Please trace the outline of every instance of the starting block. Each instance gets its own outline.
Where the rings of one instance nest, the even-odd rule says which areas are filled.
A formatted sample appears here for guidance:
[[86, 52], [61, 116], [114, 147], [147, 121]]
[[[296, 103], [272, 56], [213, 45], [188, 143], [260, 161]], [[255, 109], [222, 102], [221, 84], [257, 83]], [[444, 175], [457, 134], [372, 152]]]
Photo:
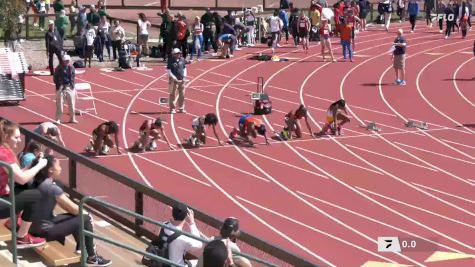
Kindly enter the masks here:
[[373, 131], [377, 131], [377, 132], [381, 131], [381, 129], [377, 127], [376, 123], [375, 122], [371, 122], [369, 123], [365, 126], [363, 127], [367, 129], [365, 130]]
[[428, 126], [427, 122], [420, 122], [409, 120], [405, 125], [406, 127], [411, 128], [417, 128], [423, 130], [428, 130]]

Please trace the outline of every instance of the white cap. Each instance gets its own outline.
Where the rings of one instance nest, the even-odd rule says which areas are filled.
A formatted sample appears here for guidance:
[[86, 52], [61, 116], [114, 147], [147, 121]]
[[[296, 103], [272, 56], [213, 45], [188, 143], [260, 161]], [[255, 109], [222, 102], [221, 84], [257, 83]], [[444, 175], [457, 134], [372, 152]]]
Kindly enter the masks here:
[[68, 55], [64, 55], [63, 57], [63, 61], [70, 61], [71, 59], [72, 58]]
[[49, 25], [50, 25], [54, 24], [54, 20], [49, 20]]
[[181, 50], [179, 48], [175, 48], [172, 50], [172, 54], [182, 53], [181, 52]]

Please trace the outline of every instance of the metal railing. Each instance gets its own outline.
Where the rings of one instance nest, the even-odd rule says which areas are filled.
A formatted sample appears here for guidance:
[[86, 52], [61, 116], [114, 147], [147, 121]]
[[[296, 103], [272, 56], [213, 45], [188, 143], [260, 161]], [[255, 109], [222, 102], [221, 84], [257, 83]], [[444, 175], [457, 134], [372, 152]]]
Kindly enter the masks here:
[[8, 174], [8, 178], [10, 190], [9, 197], [10, 201], [8, 201], [2, 198], [0, 198], [0, 202], [1, 202], [9, 206], [10, 206], [10, 220], [11, 224], [12, 242], [12, 262], [16, 264], [17, 264], [17, 229], [16, 206], [14, 188], [15, 185], [13, 177], [13, 171], [10, 165], [2, 161], [0, 161], [0, 168], [5, 168]]
[[[79, 214], [84, 214], [84, 204], [92, 202], [110, 209], [115, 210], [141, 220], [152, 224], [175, 232], [206, 244], [211, 241], [180, 230], [176, 228], [136, 213], [91, 196], [86, 196], [81, 199], [79, 206]], [[84, 220], [85, 216], [81, 216], [81, 221], [80, 228], [81, 232], [80, 236], [81, 254], [81, 263], [84, 267], [87, 256], [85, 245], [85, 237], [87, 236], [92, 237], [125, 249], [131, 250], [135, 252], [149, 257], [160, 262], [174, 266], [183, 267], [179, 264], [177, 264], [165, 258], [139, 250], [130, 246], [125, 245], [108, 238], [103, 237], [87, 230], [84, 227]], [[261, 264], [272, 267], [278, 267], [278, 266], [262, 259], [253, 256], [248, 254], [233, 251], [233, 255], [240, 256]]]
[[[87, 195], [110, 195], [109, 201], [121, 207], [127, 207], [142, 216], [147, 215], [155, 220], [162, 221], [169, 217], [169, 206], [173, 206], [181, 202], [169, 196], [114, 170], [108, 168], [80, 154], [74, 152], [56, 143], [20, 126], [21, 133], [53, 150], [60, 156], [67, 158], [69, 164], [63, 167], [65, 175], [57, 181], [65, 185], [64, 190], [74, 198], [81, 199]], [[258, 256], [278, 265], [289, 266], [317, 266], [302, 257], [262, 239], [250, 234], [242, 230], [238, 241], [242, 251]], [[152, 227], [148, 227], [150, 223], [142, 218], [138, 217], [133, 218], [120, 214], [97, 203], [89, 203], [90, 207], [105, 215], [107, 220], [115, 222], [133, 231], [137, 237], [144, 236], [153, 241], [157, 236]], [[222, 225], [222, 221], [205, 213], [191, 205], [186, 205], [194, 210], [195, 218], [200, 224], [202, 232], [209, 235], [215, 235]], [[107, 184], [106, 189], [97, 185], [101, 183]], [[119, 194], [120, 198], [113, 198]]]

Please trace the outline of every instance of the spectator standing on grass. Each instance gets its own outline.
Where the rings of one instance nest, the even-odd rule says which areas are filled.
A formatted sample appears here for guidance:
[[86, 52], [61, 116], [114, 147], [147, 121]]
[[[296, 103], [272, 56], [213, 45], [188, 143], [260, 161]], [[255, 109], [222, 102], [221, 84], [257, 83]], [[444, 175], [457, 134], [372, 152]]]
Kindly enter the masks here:
[[272, 53], [276, 52], [275, 51], [275, 49], [278, 45], [278, 39], [279, 35], [282, 30], [281, 21], [279, 17], [278, 16], [279, 12], [278, 10], [274, 10], [274, 12], [272, 16], [268, 18], [272, 41]]
[[417, 16], [419, 12], [419, 5], [417, 1], [418, 0], [410, 0], [408, 4], [408, 9], [409, 19], [411, 26], [411, 33], [413, 33], [415, 29]]
[[61, 11], [64, 10], [64, 4], [62, 0], [55, 0], [53, 3], [53, 7], [56, 17], [59, 17], [61, 15]]
[[[405, 21], [405, 11], [406, 1], [404, 0], [398, 0], [396, 1], [397, 5], [397, 10], [396, 12], [399, 17], [399, 21], [400, 23]], [[365, 1], [367, 0], [362, 0]]]
[[75, 103], [76, 99], [75, 82], [75, 69], [70, 63], [71, 59], [69, 55], [65, 55], [62, 62], [56, 69], [54, 75], [54, 81], [56, 88], [56, 123], [59, 124], [61, 123], [61, 116], [63, 113], [63, 103], [65, 97], [69, 108], [70, 123], [77, 123], [75, 116]]
[[244, 21], [247, 28], [247, 46], [254, 47], [255, 45], [256, 40], [255, 31], [255, 23], [256, 19], [254, 14], [251, 9], [247, 9], [244, 15], [245, 15]]
[[49, 23], [49, 28], [45, 35], [45, 39], [46, 53], [48, 57], [48, 64], [51, 76], [52, 75], [54, 74], [53, 56], [56, 55], [57, 58], [59, 63], [61, 63], [61, 53], [63, 50], [63, 40], [59, 32], [56, 28], [54, 22], [55, 21], [50, 20]]
[[406, 47], [407, 45], [406, 40], [403, 35], [403, 30], [399, 28], [396, 39], [394, 41], [394, 50], [392, 54], [393, 67], [394, 67], [396, 78], [395, 83], [398, 85], [404, 86], [406, 85], [405, 76], [405, 69], [406, 51]]
[[141, 47], [142, 54], [146, 56], [148, 56], [149, 49], [148, 45], [148, 41], [149, 35], [148, 28], [151, 27], [151, 24], [144, 13], [139, 13], [139, 17], [138, 22], [139, 31], [138, 42]]
[[201, 54], [201, 48], [203, 45], [203, 36], [204, 26], [200, 21], [200, 17], [198, 16], [194, 18], [196, 19], [192, 25], [192, 31], [193, 37], [192, 48], [190, 56], [190, 60], [193, 60], [193, 55], [197, 53], [197, 59], [200, 60]]
[[37, 7], [39, 14], [39, 26], [41, 31], [44, 31], [45, 23], [45, 19], [47, 12], [46, 8], [46, 4], [45, 0], [41, 0], [37, 3]]
[[[40, 193], [41, 197], [33, 207], [33, 223], [31, 228], [31, 232], [39, 236], [46, 238], [47, 241], [57, 241], [64, 245], [67, 236], [72, 235], [76, 242], [75, 252], [79, 252], [80, 248], [81, 220], [81, 216], [84, 216], [84, 229], [90, 232], [93, 232], [92, 218], [88, 213], [80, 214], [79, 206], [69, 198], [59, 186], [53, 181], [61, 176], [62, 169], [59, 159], [49, 156], [46, 157], [47, 162], [46, 167], [42, 168], [36, 175], [33, 184]], [[112, 261], [105, 259], [97, 254], [93, 240], [91, 236], [85, 236], [85, 246], [87, 254], [87, 266], [108, 266], [112, 264]], [[59, 214], [54, 214], [54, 210], [57, 204], [66, 212]], [[38, 161], [37, 160], [31, 165], [36, 166]]]
[[98, 11], [98, 15], [101, 17], [104, 16], [108, 17], [108, 16], [106, 12], [106, 6], [105, 6], [103, 1], [98, 1], [98, 5], [97, 7]]
[[55, 24], [60, 35], [63, 40], [65, 39], [65, 33], [67, 28], [69, 24], [69, 20], [66, 15], [66, 11], [64, 9], [60, 11], [60, 15], [56, 18], [55, 23]]
[[210, 8], [207, 8], [205, 14], [202, 15], [200, 20], [204, 27], [203, 34], [204, 53], [208, 53], [209, 46], [212, 45], [214, 49], [215, 47], [214, 42], [215, 26], [214, 19]]
[[434, 0], [424, 0], [424, 8], [426, 21], [426, 25], [431, 28], [433, 25], [431, 17], [431, 13], [434, 8]]
[[287, 13], [284, 9], [280, 9], [279, 12], [279, 17], [282, 22], [282, 31], [280, 35], [279, 36], [279, 43], [282, 38], [282, 34], [285, 34], [286, 44], [288, 43], [289, 37], [289, 18]]
[[436, 12], [438, 23], [439, 29], [439, 33], [441, 33], [443, 32], [443, 28], [444, 16], [446, 7], [443, 1], [444, 0], [438, 0], [437, 3], [436, 8]]
[[[202, 242], [184, 235], [179, 235], [178, 237], [168, 244], [168, 259], [173, 262], [182, 266], [186, 264], [191, 264], [191, 266], [196, 266], [197, 260], [186, 263], [184, 257], [186, 253], [199, 251], [203, 246]], [[185, 225], [187, 225], [191, 234], [197, 237], [200, 237], [200, 232], [196, 225], [193, 211], [183, 204], [177, 204], [172, 209], [172, 215], [173, 219], [165, 224], [178, 230], [183, 231]], [[172, 230], [162, 228], [160, 232], [169, 237], [176, 233]], [[160, 240], [154, 240], [151, 244], [158, 246], [160, 245]]]
[[79, 12], [77, 18], [77, 33], [80, 33], [78, 34], [82, 35], [86, 32], [83, 32], [85, 28], [88, 23], [86, 11], [86, 8], [83, 6], [79, 6], [79, 9], [78, 7]]
[[78, 13], [78, 7], [77, 2], [76, 0], [72, 0], [69, 9], [69, 14], [70, 32], [71, 37], [73, 34], [74, 29], [76, 26], [78, 18], [77, 11]]
[[178, 99], [178, 104], [179, 108], [178, 112], [185, 113], [184, 105], [185, 95], [185, 81], [187, 74], [186, 63], [184, 59], [181, 55], [181, 52], [179, 48], [174, 48], [172, 52], [172, 57], [168, 61], [167, 69], [169, 76], [169, 101], [170, 113], [172, 114], [176, 113], [175, 105], [176, 91], [178, 89], [179, 96]]
[[291, 14], [289, 19], [289, 23], [290, 31], [292, 35], [294, 42], [295, 47], [297, 48], [299, 43], [298, 30], [298, 26], [299, 12], [298, 8], [293, 8], [293, 4], [291, 2]]
[[111, 31], [113, 58], [114, 62], [117, 58], [117, 54], [121, 47], [122, 42], [125, 40], [125, 32], [124, 28], [120, 25], [120, 21], [116, 19], [115, 21], [114, 19], [114, 26], [113, 26]]
[[97, 12], [96, 7], [93, 5], [91, 5], [89, 9], [90, 11], [87, 15], [87, 21], [93, 25], [91, 26], [99, 26], [100, 21], [100, 17], [98, 13]]
[[101, 16], [101, 21], [99, 27], [99, 32], [103, 46], [103, 50], [105, 46], [105, 49], [106, 47], [109, 59], [110, 61], [111, 59], [111, 48], [112, 42], [110, 33], [111, 27], [110, 23], [107, 20], [106, 16]]
[[[29, 234], [29, 230], [32, 223], [32, 210], [34, 203], [40, 199], [40, 191], [33, 189], [26, 189], [26, 187], [20, 186], [13, 189], [9, 188], [9, 180], [6, 168], [0, 168], [0, 197], [8, 201], [11, 190], [15, 191], [16, 215], [23, 211], [21, 216], [22, 222], [18, 230], [17, 227], [17, 248], [26, 248], [39, 246], [45, 244], [45, 239], [41, 238], [36, 238]], [[19, 185], [24, 185], [32, 181], [35, 175], [43, 168], [47, 165], [47, 161], [41, 153], [38, 157], [38, 164], [32, 168], [25, 170], [21, 169], [16, 158], [14, 150], [16, 150], [21, 142], [21, 136], [18, 124], [13, 123], [5, 120], [0, 119], [0, 161], [4, 162], [12, 168], [14, 182]], [[10, 217], [10, 206], [0, 201], [0, 218], [3, 219]]]
[[96, 32], [94, 28], [90, 26], [92, 25], [90, 24], [86, 24], [85, 33], [85, 40], [86, 38], [85, 47], [85, 66], [87, 63], [88, 58], [89, 60], [89, 68], [91, 67], [91, 63], [93, 55], [94, 49], [94, 41], [96, 38]]
[[449, 38], [454, 27], [455, 19], [456, 19], [455, 16], [453, 6], [451, 2], [449, 2], [445, 9], [445, 13], [446, 25], [445, 39], [448, 39], [448, 36]]
[[184, 59], [186, 60], [188, 52], [188, 38], [190, 34], [188, 27], [185, 20], [184, 20], [182, 15], [177, 15], [176, 30], [176, 46], [174, 47], [178, 47], [181, 51]]

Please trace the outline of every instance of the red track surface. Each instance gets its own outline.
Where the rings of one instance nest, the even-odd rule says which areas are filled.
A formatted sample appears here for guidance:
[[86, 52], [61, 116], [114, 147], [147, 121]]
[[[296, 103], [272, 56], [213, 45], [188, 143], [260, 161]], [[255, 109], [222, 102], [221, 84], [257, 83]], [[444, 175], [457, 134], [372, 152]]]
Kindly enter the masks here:
[[[352, 63], [325, 63], [321, 61], [320, 47], [313, 46], [309, 55], [299, 49], [284, 47], [277, 52], [294, 59], [286, 63], [257, 62], [247, 60], [251, 55], [265, 48], [247, 49], [229, 61], [203, 61], [190, 65], [186, 108], [189, 114], [161, 115], [167, 122], [166, 131], [173, 144], [179, 143], [190, 135], [191, 121], [196, 116], [215, 111], [220, 116], [219, 135], [225, 140], [231, 126], [237, 125], [236, 113], [250, 112], [252, 108], [248, 94], [254, 90], [257, 76], [264, 76], [267, 90], [273, 100], [275, 111], [264, 119], [269, 128], [280, 132], [284, 113], [303, 103], [309, 107], [313, 130], [319, 129], [330, 101], [346, 98], [353, 121], [347, 126], [344, 137], [312, 139], [306, 134], [303, 139], [284, 143], [273, 141], [271, 146], [259, 145], [255, 148], [231, 146], [219, 147], [214, 140], [201, 149], [168, 151], [161, 142], [157, 152], [101, 157], [98, 161], [220, 218], [235, 216], [241, 220], [243, 229], [279, 245], [320, 265], [360, 266], [369, 261], [405, 264], [415, 266], [475, 266], [475, 259], [453, 260], [432, 263], [424, 261], [436, 251], [475, 254], [475, 178], [471, 175], [475, 170], [475, 144], [472, 112], [475, 102], [474, 62], [470, 53], [473, 40], [473, 32], [464, 40], [458, 37], [444, 41], [440, 35], [427, 32], [422, 28], [416, 33], [408, 34], [407, 87], [394, 86], [390, 58], [387, 52], [395, 36], [378, 29], [362, 33], [357, 39], [356, 61]], [[78, 82], [92, 83], [99, 116], [81, 116], [79, 125], [61, 125], [67, 146], [76, 151], [82, 151], [93, 128], [104, 120], [117, 120], [122, 127], [121, 141], [130, 146], [138, 136], [135, 131], [145, 118], [156, 117], [161, 110], [157, 104], [159, 96], [167, 96], [165, 68], [158, 68], [151, 72], [128, 71], [123, 73], [109, 73], [89, 69], [78, 77]], [[28, 99], [18, 107], [1, 108], [1, 113], [18, 122], [40, 122], [54, 118], [52, 77], [30, 77], [27, 82]], [[401, 240], [417, 240], [417, 249], [405, 249], [399, 254], [377, 253], [377, 236], [399, 236]], [[424, 131], [405, 128], [404, 123], [408, 118], [429, 122], [430, 130]], [[359, 126], [373, 120], [383, 130], [379, 133], [372, 133]], [[334, 39], [333, 47], [337, 57], [341, 57], [341, 49]], [[119, 198], [111, 192], [110, 198]]]

